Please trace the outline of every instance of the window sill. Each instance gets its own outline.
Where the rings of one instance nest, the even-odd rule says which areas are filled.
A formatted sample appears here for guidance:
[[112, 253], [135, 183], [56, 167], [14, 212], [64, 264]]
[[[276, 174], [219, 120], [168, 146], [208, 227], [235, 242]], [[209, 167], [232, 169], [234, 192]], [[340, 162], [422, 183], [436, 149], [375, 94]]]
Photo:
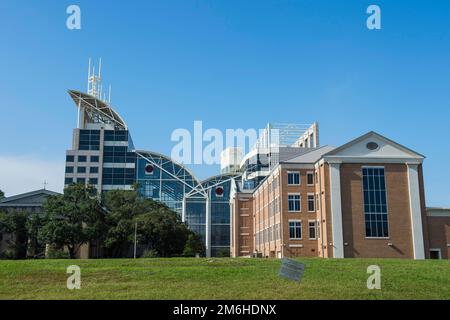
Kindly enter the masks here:
[[365, 237], [366, 240], [390, 240], [390, 237]]

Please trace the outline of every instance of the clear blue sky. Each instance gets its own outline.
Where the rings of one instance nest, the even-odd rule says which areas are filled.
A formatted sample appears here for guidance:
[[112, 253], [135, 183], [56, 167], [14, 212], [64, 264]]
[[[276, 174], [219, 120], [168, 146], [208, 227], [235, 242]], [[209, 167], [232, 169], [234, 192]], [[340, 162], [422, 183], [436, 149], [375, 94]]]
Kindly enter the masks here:
[[[104, 82], [113, 84], [113, 104], [127, 122], [137, 147], [169, 154], [173, 145], [169, 136], [175, 128], [192, 128], [194, 120], [202, 120], [207, 128], [259, 128], [269, 121], [304, 123], [319, 122], [321, 143], [338, 146], [370, 130], [374, 130], [427, 156], [424, 169], [428, 205], [450, 206], [450, 171], [448, 167], [450, 154], [450, 1], [289, 1], [285, 0], [221, 1], [192, 0], [162, 1], [37, 1], [1, 0], [0, 5], [0, 92], [1, 96], [0, 157], [0, 187], [10, 193], [32, 189], [42, 176], [49, 175], [49, 188], [58, 189], [62, 183], [65, 150], [70, 148], [72, 131], [76, 123], [76, 109], [66, 92], [68, 88], [85, 90], [88, 57], [103, 58]], [[382, 31], [369, 31], [366, 27], [366, 7], [371, 4], [380, 5], [382, 12]], [[82, 30], [69, 31], [66, 27], [66, 7], [71, 4], [80, 5], [82, 14]], [[217, 172], [216, 168], [193, 168], [201, 178]], [[52, 177], [51, 168], [57, 168], [58, 176]], [[23, 175], [16, 179], [14, 173]]]

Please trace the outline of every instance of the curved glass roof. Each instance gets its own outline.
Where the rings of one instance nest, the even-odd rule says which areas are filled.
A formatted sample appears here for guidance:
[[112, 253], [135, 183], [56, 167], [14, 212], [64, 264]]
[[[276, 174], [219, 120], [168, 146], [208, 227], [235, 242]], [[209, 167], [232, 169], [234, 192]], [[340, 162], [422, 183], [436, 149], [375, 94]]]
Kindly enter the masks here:
[[169, 157], [159, 153], [151, 151], [139, 150], [135, 150], [136, 154], [147, 160], [155, 165], [165, 173], [172, 177], [182, 181], [192, 188], [195, 188], [201, 186], [200, 182], [190, 170], [183, 165], [174, 161]]

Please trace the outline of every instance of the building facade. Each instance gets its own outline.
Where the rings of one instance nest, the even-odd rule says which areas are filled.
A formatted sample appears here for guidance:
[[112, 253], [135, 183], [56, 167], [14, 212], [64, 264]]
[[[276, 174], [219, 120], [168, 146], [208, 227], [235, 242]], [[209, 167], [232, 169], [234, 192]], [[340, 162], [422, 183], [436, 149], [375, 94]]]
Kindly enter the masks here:
[[135, 149], [127, 124], [105, 99], [101, 99], [100, 76], [89, 72], [87, 93], [69, 89], [69, 94], [78, 109], [78, 126], [73, 132], [72, 148], [66, 152], [65, 186], [74, 183], [92, 184], [101, 194], [115, 189], [131, 190], [136, 182], [141, 195], [164, 203], [178, 213], [184, 222], [201, 236], [205, 244], [207, 256], [249, 256], [278, 257], [311, 256], [339, 258], [350, 257], [382, 257], [420, 259], [431, 257], [449, 258], [449, 210], [426, 210], [422, 166], [425, 157], [373, 131], [337, 148], [319, 145], [319, 128], [317, 122], [310, 125], [280, 124], [268, 124], [251, 150], [245, 154], [238, 148], [225, 149], [221, 156], [221, 174], [201, 181], [185, 166], [157, 152]]
[[[410, 259], [441, 258], [448, 259], [450, 247], [450, 209], [425, 208], [423, 173], [423, 156], [374, 132], [370, 132], [338, 148], [326, 147], [311, 149], [304, 154], [279, 163], [249, 196], [243, 197], [238, 190], [231, 196], [234, 210], [235, 228], [249, 227], [254, 229], [251, 240], [246, 232], [235, 231], [231, 248], [232, 256], [248, 256], [250, 251], [253, 255], [267, 257], [287, 257], [310, 256], [338, 258], [358, 257], [363, 258], [406, 258]], [[253, 210], [253, 218], [246, 215]]]

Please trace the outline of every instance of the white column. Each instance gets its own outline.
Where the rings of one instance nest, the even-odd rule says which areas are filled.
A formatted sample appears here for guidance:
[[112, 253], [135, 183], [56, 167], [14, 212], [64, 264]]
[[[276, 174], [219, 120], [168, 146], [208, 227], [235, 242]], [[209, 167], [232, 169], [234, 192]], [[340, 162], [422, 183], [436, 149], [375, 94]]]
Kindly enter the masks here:
[[411, 220], [412, 233], [413, 241], [413, 247], [414, 259], [425, 259], [425, 255], [423, 235], [422, 220], [421, 212], [420, 195], [419, 183], [418, 170], [418, 164], [407, 164], [408, 170], [409, 199], [410, 206]]
[[206, 218], [205, 225], [206, 223], [205, 230], [205, 237], [206, 257], [210, 257], [211, 255], [211, 220], [210, 201], [210, 197], [209, 192], [208, 190], [208, 195], [206, 199]]
[[182, 222], [186, 222], [186, 198], [187, 197], [183, 196], [182, 207]]
[[332, 239], [334, 251], [333, 258], [344, 258], [343, 233], [342, 217], [341, 200], [340, 170], [340, 163], [329, 163], [330, 169], [331, 210], [332, 226]]

